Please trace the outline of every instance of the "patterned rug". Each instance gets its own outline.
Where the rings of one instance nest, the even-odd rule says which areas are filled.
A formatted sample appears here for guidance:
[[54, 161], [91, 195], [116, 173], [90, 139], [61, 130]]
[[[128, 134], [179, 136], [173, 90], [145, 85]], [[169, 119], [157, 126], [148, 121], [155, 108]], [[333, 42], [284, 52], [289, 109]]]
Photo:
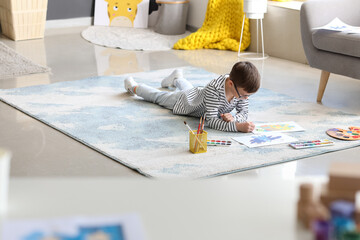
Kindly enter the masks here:
[[27, 74], [48, 72], [51, 70], [47, 67], [41, 66], [26, 58], [15, 51], [11, 48], [4, 44], [5, 43], [0, 42], [0, 79], [9, 78]]
[[[74, 81], [6, 90], [0, 90], [0, 99], [14, 107], [113, 159], [124, 165], [136, 170], [144, 175], [159, 178], [182, 177], [194, 178], [211, 177], [290, 161], [353, 147], [360, 145], [360, 141], [342, 141], [334, 139], [335, 145], [326, 147], [295, 150], [285, 144], [254, 148], [249, 148], [234, 142], [232, 147], [209, 147], [207, 153], [195, 154], [190, 153], [188, 149], [188, 131], [182, 121], [187, 121], [191, 127], [195, 129], [199, 120], [195, 118], [174, 115], [168, 110], [153, 104], [145, 102], [139, 98], [130, 96], [123, 88], [123, 79], [129, 75], [119, 75], [121, 76], [97, 77]], [[250, 97], [250, 121], [261, 122], [294, 121], [307, 130], [288, 134], [301, 140], [308, 140], [328, 138], [325, 131], [334, 127], [346, 128], [350, 126], [358, 126], [360, 122], [360, 116], [335, 109], [331, 109], [315, 103], [305, 102], [296, 99], [267, 89], [260, 89], [258, 93]], [[217, 75], [198, 68], [184, 67], [184, 76], [196, 86], [204, 86]], [[154, 71], [130, 74], [138, 81], [156, 87], [160, 86], [161, 79], [171, 73], [174, 69], [166, 69]], [[222, 139], [227, 140], [233, 137], [245, 136], [245, 133], [228, 133], [209, 129], [205, 127], [209, 139]]]

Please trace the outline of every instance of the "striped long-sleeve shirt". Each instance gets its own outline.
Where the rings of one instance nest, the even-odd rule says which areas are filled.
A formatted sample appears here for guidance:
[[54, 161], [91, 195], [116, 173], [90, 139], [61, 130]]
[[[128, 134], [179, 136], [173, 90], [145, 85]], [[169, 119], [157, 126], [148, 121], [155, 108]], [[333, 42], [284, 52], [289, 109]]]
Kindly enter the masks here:
[[[187, 90], [183, 92], [175, 104], [173, 110], [173, 114], [183, 115], [187, 115], [196, 117], [200, 117], [206, 115], [206, 122], [208, 127], [219, 130], [236, 132], [237, 131], [235, 122], [246, 122], [248, 115], [248, 99], [245, 100], [234, 98], [229, 102], [226, 98], [225, 91], [225, 81], [228, 77], [228, 75], [222, 75], [213, 80], [203, 88], [198, 87]], [[226, 122], [221, 118], [221, 114], [230, 113], [235, 107], [236, 109], [235, 121], [231, 122]]]

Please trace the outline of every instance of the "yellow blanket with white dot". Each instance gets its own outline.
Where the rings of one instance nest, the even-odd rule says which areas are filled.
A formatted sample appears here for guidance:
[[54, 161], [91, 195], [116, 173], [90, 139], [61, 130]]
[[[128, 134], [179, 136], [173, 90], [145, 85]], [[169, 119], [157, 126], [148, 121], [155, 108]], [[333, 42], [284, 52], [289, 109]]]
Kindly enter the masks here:
[[[179, 49], [190, 50], [207, 48], [208, 49], [214, 49], [238, 51], [243, 17], [244, 16], [243, 9], [243, 0], [209, 0], [204, 22], [201, 28], [196, 31], [185, 38], [181, 39], [174, 45], [173, 49]], [[249, 19], [245, 18], [244, 30], [242, 39], [241, 50], [245, 50], [250, 44], [250, 36]]]

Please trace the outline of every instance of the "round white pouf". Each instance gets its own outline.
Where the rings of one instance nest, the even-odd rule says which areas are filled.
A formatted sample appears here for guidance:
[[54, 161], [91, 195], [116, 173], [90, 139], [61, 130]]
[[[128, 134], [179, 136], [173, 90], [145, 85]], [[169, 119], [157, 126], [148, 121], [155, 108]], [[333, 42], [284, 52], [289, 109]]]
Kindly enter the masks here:
[[107, 47], [124, 49], [129, 50], [170, 50], [173, 46], [178, 40], [187, 36], [191, 33], [190, 32], [180, 35], [164, 35], [155, 32], [151, 29], [131, 28], [121, 27], [97, 26], [91, 26], [82, 32], [82, 37], [92, 43], [103, 46]]

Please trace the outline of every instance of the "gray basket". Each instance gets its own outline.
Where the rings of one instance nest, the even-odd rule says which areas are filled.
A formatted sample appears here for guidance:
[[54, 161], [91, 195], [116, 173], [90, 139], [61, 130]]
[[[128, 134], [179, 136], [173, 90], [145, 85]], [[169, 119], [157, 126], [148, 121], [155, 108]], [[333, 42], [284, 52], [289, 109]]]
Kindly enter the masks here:
[[182, 0], [160, 1], [160, 0], [155, 2], [159, 4], [159, 13], [157, 22], [154, 28], [155, 32], [162, 34], [169, 35], [179, 35], [185, 33], [186, 29], [187, 14], [188, 10], [189, 0]]

